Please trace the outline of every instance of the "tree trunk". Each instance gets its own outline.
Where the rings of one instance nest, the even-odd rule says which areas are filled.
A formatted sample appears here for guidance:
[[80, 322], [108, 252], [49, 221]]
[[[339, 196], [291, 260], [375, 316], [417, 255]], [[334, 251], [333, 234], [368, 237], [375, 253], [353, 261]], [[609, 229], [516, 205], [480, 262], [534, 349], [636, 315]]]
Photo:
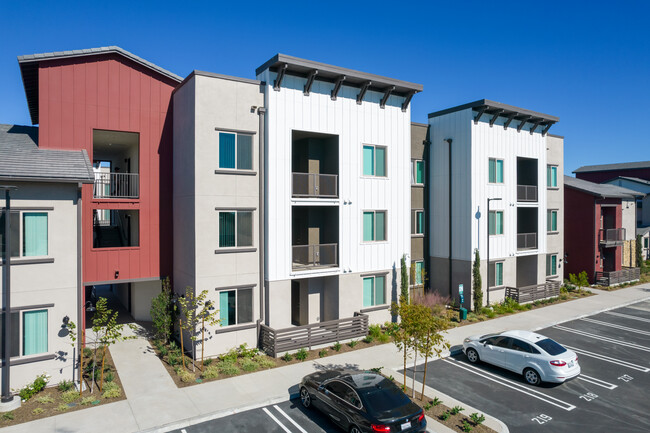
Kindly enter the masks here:
[[415, 383], [416, 366], [417, 360], [417, 347], [414, 341], [414, 347], [415, 351], [414, 356], [413, 373], [412, 384], [412, 398], [415, 398], [415, 389], [414, 391]]
[[105, 357], [107, 348], [108, 347], [104, 346], [102, 359], [101, 376], [99, 388], [100, 392], [102, 392], [103, 385], [104, 373]]
[[[82, 339], [80, 346], [80, 358], [79, 379], [79, 393], [80, 397], [82, 396], [83, 386], [83, 370], [84, 366], [83, 361], [83, 353], [85, 338], [85, 331], [86, 330], [82, 329]], [[83, 322], [82, 324], [82, 328], [83, 328]]]
[[202, 344], [201, 363], [201, 371], [205, 370], [204, 369], [204, 344], [205, 340], [204, 333], [205, 330], [204, 325], [204, 318], [202, 318]]
[[183, 335], [182, 330], [183, 332], [182, 323], [182, 319], [179, 318], [179, 330], [181, 346], [181, 355], [183, 368], [185, 368], [184, 349], [183, 340]]
[[425, 400], [424, 399], [424, 392], [427, 372], [428, 356], [430, 349], [430, 331], [428, 331], [427, 335], [427, 339], [425, 357], [425, 366], [423, 379], [422, 386], [421, 401]]
[[404, 342], [404, 348], [403, 346], [404, 354], [404, 367], [403, 372], [404, 392], [406, 389], [406, 380], [407, 360], [407, 348], [405, 340]]

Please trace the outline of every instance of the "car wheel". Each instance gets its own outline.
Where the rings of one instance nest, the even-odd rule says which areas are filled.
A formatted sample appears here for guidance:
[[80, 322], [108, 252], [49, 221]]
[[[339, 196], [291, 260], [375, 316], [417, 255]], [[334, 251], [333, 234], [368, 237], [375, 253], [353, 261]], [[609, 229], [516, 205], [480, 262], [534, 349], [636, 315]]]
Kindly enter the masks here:
[[308, 408], [311, 406], [311, 397], [308, 391], [304, 386], [300, 390], [300, 397], [303, 407]]
[[541, 383], [541, 379], [538, 372], [535, 370], [531, 368], [526, 368], [523, 373], [525, 379], [528, 384], [535, 386], [539, 385]]
[[355, 425], [353, 425], [350, 429], [350, 433], [362, 433], [360, 429]]
[[477, 363], [480, 359], [478, 353], [475, 349], [470, 348], [466, 350], [466, 355], [470, 363]]

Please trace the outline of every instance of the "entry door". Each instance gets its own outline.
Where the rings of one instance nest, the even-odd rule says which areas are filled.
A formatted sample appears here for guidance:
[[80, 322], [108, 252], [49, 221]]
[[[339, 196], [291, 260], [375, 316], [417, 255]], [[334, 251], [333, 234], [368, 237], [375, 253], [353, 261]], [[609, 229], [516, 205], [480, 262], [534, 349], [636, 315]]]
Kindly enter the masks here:
[[292, 325], [299, 326], [301, 325], [300, 320], [300, 313], [301, 309], [300, 300], [300, 283], [297, 281], [291, 281], [291, 321]]

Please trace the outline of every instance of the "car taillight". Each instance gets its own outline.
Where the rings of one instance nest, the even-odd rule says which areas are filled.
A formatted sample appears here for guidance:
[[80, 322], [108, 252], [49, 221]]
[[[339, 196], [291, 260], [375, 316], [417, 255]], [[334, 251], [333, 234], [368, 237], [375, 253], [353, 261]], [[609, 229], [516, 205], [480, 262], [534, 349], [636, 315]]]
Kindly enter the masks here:
[[390, 432], [391, 430], [389, 426], [383, 425], [376, 425], [372, 424], [371, 427], [373, 432]]
[[561, 360], [554, 360], [549, 362], [551, 363], [549, 364], [556, 366], [565, 366], [566, 364], [566, 362]]
[[424, 419], [425, 415], [424, 416], [424, 411], [422, 411], [419, 416], [418, 418], [418, 422], [420, 422]]

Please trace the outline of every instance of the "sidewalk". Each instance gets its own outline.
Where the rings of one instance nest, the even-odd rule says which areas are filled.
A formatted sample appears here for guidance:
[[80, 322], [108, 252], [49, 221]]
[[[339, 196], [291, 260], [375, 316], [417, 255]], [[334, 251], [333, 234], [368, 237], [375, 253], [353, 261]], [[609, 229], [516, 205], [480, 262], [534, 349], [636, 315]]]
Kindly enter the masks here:
[[[320, 369], [336, 367], [368, 369], [383, 366], [385, 373], [402, 368], [402, 356], [391, 343], [306, 362], [184, 388], [177, 388], [145, 339], [140, 338], [119, 343], [110, 349], [124, 388], [127, 400], [43, 419], [2, 429], [3, 433], [24, 432], [37, 433], [166, 431], [237, 412], [285, 400], [297, 394], [297, 384], [303, 376]], [[458, 349], [466, 336], [510, 329], [523, 329], [534, 330], [602, 311], [650, 298], [650, 285], [645, 284], [612, 292], [596, 291], [594, 296], [452, 329], [447, 336], [453, 351]], [[486, 414], [491, 427], [501, 431], [508, 431], [506, 426]], [[432, 431], [441, 432], [449, 430], [434, 421], [429, 426]], [[458, 403], [448, 397], [442, 400], [452, 406]], [[437, 396], [443, 395], [436, 390], [428, 390]]]

